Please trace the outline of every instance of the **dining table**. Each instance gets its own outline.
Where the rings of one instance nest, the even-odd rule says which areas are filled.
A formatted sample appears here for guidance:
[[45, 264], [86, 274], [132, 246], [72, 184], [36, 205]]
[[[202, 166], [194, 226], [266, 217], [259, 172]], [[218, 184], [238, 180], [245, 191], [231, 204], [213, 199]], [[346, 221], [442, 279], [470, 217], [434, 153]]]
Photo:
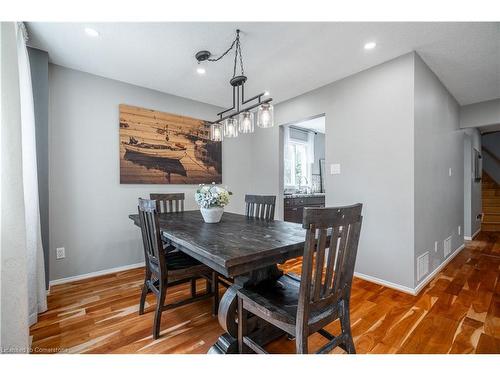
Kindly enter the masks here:
[[[276, 287], [277, 281], [283, 274], [277, 265], [291, 259], [303, 255], [306, 230], [300, 224], [278, 220], [265, 220], [225, 211], [219, 223], [205, 223], [199, 209], [174, 213], [159, 213], [159, 224], [163, 240], [208, 266], [233, 282], [225, 292], [220, 301], [218, 312], [218, 320], [225, 332], [207, 352], [217, 354], [238, 353], [237, 336], [237, 292], [241, 287], [258, 285]], [[254, 316], [247, 323], [248, 335], [260, 345], [265, 345], [286, 333]], [[140, 226], [138, 214], [132, 214], [128, 217], [133, 220], [135, 225]]]

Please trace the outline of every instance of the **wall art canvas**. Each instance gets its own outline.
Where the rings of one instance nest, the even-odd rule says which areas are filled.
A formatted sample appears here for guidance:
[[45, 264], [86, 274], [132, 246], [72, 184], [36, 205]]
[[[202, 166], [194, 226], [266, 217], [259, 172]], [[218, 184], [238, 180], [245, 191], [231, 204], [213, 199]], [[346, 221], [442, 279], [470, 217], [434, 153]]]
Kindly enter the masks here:
[[125, 184], [191, 184], [210, 183], [214, 182], [218, 184], [222, 182], [222, 143], [210, 141], [210, 130], [209, 123], [204, 120], [122, 104], [119, 107], [120, 115], [119, 133], [120, 141], [120, 183]]

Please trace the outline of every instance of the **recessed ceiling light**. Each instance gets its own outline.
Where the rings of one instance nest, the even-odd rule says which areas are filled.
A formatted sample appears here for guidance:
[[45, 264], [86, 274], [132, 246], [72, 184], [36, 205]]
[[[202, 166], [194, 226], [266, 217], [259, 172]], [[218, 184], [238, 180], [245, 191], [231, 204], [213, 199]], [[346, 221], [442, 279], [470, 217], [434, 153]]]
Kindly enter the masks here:
[[88, 28], [84, 28], [86, 29], [84, 30], [87, 35], [91, 37], [97, 37], [99, 36], [99, 32], [94, 29], [87, 27]]
[[196, 70], [199, 75], [204, 75], [206, 72], [205, 68], [204, 68], [200, 66], [200, 68], [199, 66]]
[[376, 47], [376, 43], [374, 42], [369, 42], [365, 44], [364, 47], [365, 50], [371, 50], [375, 48]]
[[270, 92], [266, 90], [264, 93], [264, 96], [269, 96], [270, 94]]

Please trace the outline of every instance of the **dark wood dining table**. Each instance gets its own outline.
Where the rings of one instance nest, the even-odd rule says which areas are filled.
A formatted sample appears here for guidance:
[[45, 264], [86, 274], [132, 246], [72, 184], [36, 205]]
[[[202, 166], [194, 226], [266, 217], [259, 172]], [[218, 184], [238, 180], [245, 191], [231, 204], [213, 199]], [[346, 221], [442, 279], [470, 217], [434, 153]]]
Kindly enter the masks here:
[[[243, 286], [269, 283], [271, 287], [282, 274], [277, 265], [289, 259], [301, 256], [304, 249], [305, 231], [300, 224], [276, 220], [268, 221], [227, 212], [223, 214], [221, 222], [214, 224], [208, 224], [204, 222], [200, 212], [196, 210], [176, 213], [165, 213], [159, 214], [160, 229], [165, 240], [184, 252], [226, 277], [234, 279], [234, 283], [226, 290], [220, 302], [218, 313], [218, 320], [225, 332], [210, 349], [208, 353], [237, 353], [237, 290]], [[249, 335], [262, 346], [282, 335], [284, 332], [255, 317], [248, 323]], [[139, 218], [137, 214], [128, 215], [139, 227]]]

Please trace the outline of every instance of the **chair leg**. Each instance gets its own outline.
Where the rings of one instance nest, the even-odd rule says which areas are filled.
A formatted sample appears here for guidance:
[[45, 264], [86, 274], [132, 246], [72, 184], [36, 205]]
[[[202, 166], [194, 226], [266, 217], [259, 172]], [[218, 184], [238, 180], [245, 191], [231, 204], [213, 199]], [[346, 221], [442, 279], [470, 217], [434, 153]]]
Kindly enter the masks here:
[[149, 289], [145, 280], [144, 285], [143, 283], [142, 291], [140, 299], [139, 311], [139, 315], [143, 315], [144, 313], [145, 302]]
[[146, 267], [145, 272], [145, 277], [140, 300], [139, 311], [139, 315], [140, 315], [144, 314], [144, 310], [145, 302], [147, 295], [150, 291], [148, 286], [147, 283], [151, 278], [151, 273], [148, 267]]
[[298, 332], [295, 339], [296, 343], [296, 353], [299, 354], [308, 354], [308, 337], [307, 333], [302, 330]]
[[349, 302], [343, 304], [343, 308], [342, 315], [340, 318], [341, 328], [342, 333], [345, 338], [345, 346], [347, 353], [352, 354], [356, 354], [354, 343], [352, 337], [350, 321], [350, 315]]
[[243, 301], [242, 299], [238, 297], [238, 350], [239, 354], [248, 353], [248, 348], [247, 350], [246, 346], [243, 341], [243, 337], [247, 334], [247, 314], [243, 307]]
[[196, 297], [196, 279], [194, 278], [192, 279], [191, 280], [191, 296], [192, 298]]
[[213, 295], [212, 314], [217, 317], [219, 305], [219, 280], [217, 272], [213, 271], [215, 272], [212, 272], [212, 277], [211, 286]]
[[153, 330], [153, 337], [155, 340], [159, 338], [160, 332], [161, 321], [161, 317], [163, 310], [166, 294], [166, 286], [164, 286], [162, 282], [160, 285], [160, 289], [155, 312]]

